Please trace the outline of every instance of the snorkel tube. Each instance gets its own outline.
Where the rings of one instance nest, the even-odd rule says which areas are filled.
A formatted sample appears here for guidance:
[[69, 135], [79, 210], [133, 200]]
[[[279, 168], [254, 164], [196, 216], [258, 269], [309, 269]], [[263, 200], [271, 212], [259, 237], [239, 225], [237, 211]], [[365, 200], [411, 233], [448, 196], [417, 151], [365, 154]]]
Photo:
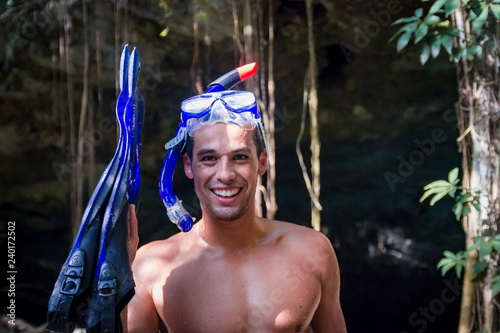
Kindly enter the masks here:
[[[181, 202], [173, 192], [173, 177], [176, 165], [180, 155], [184, 150], [186, 142], [187, 130], [184, 122], [182, 121], [177, 129], [174, 138], [167, 143], [164, 147], [168, 150], [162, 168], [159, 184], [159, 189], [160, 195], [167, 210], [167, 214], [170, 220], [175, 224], [184, 232], [188, 232], [193, 227], [193, 219], [183, 206]], [[205, 93], [223, 91], [229, 89], [238, 83], [243, 81], [254, 75], [257, 70], [257, 65], [255, 62], [240, 67], [227, 73], [211, 83]]]

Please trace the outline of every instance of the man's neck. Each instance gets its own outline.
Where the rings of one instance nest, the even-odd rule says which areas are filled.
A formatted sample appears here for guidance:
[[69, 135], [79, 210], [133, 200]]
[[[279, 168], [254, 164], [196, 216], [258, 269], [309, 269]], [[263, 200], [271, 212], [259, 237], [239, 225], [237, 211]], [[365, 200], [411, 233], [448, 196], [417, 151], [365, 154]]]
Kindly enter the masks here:
[[236, 220], [228, 221], [221, 221], [206, 215], [199, 221], [198, 232], [203, 241], [209, 246], [213, 246], [223, 248], [224, 250], [231, 251], [245, 252], [259, 245], [271, 232], [269, 223], [266, 220], [256, 216], [254, 211], [249, 211], [243, 216]]

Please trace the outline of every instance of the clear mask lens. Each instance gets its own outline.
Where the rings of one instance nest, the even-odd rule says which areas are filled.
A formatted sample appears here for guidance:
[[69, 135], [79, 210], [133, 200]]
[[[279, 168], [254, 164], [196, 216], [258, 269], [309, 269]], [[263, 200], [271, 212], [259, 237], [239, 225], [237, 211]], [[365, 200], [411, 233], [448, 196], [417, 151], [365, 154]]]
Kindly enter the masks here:
[[193, 97], [184, 101], [181, 106], [182, 114], [182, 118], [185, 122], [187, 131], [190, 136], [193, 136], [195, 131], [206, 125], [211, 125], [218, 123], [235, 124], [246, 130], [250, 130], [254, 128], [261, 118], [257, 108], [256, 98], [253, 93], [242, 91], [222, 91], [224, 92], [208, 93]]
[[256, 101], [255, 97], [252, 93], [246, 92], [243, 93], [226, 95], [222, 99], [227, 106], [231, 109], [236, 110], [247, 109], [257, 102]]
[[252, 93], [244, 91], [225, 91], [221, 92], [204, 94], [193, 97], [186, 100], [181, 104], [181, 109], [183, 113], [183, 118], [200, 117], [211, 111], [215, 102], [218, 101], [222, 101], [226, 107], [228, 109], [234, 112], [243, 112], [252, 110], [256, 105], [256, 101], [255, 97]]
[[215, 99], [213, 98], [214, 97], [201, 95], [202, 96], [196, 96], [195, 98], [191, 98], [183, 102], [181, 106], [182, 111], [185, 112], [192, 114], [198, 114], [202, 113], [211, 107]]
[[188, 134], [191, 136], [194, 136], [195, 131], [206, 125], [213, 125], [217, 123], [221, 123], [232, 124], [240, 126], [243, 130], [252, 130], [257, 124], [260, 120], [260, 118], [256, 119], [254, 115], [251, 111], [236, 113], [230, 111], [223, 107], [222, 103], [220, 101], [216, 101], [213, 106], [211, 112], [203, 117], [199, 118], [192, 118], [188, 120], [186, 125]]

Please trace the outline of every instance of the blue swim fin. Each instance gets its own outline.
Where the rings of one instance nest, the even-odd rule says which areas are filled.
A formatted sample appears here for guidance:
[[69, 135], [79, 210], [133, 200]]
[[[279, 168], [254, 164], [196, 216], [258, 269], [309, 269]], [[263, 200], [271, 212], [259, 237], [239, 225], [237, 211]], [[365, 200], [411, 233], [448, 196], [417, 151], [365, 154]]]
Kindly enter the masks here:
[[139, 197], [138, 191], [140, 184], [138, 159], [140, 139], [140, 128], [143, 122], [144, 110], [144, 103], [137, 86], [140, 62], [135, 48], [130, 57], [129, 68], [128, 91], [129, 100], [125, 112], [125, 125], [129, 134], [125, 139], [125, 150], [118, 177], [115, 182], [111, 196], [107, 206], [101, 232], [98, 261], [94, 278], [91, 301], [86, 321], [87, 332], [119, 332], [120, 320], [119, 314], [134, 295], [134, 282], [130, 268], [126, 242], [128, 230], [129, 203], [138, 203]]
[[[123, 204], [125, 198], [130, 198], [132, 194], [137, 207], [140, 196], [140, 181], [138, 160], [141, 130], [144, 114], [144, 101], [137, 88], [139, 65], [136, 50], [131, 56], [126, 45], [122, 52], [120, 64], [120, 86], [121, 92], [117, 100], [116, 115], [120, 130], [120, 137], [114, 156], [103, 173], [85, 209], [73, 246], [56, 282], [49, 302], [47, 330], [58, 332], [72, 332], [76, 326], [87, 327], [92, 313], [95, 295], [95, 281], [96, 271], [103, 270], [103, 282], [107, 271], [118, 270], [114, 282], [120, 286], [120, 295], [116, 299], [121, 303], [115, 309], [123, 309], [133, 295], [134, 284], [131, 273], [126, 246], [128, 215], [128, 205]], [[121, 237], [122, 241], [104, 242], [105, 246], [117, 248], [108, 251], [115, 254], [109, 256], [112, 267], [99, 261], [102, 251], [102, 239], [106, 240], [108, 233], [113, 240]], [[120, 329], [118, 325], [107, 332], [113, 332]], [[130, 76], [131, 69], [137, 72]], [[134, 94], [129, 93], [133, 86]], [[133, 179], [130, 175], [133, 169]], [[135, 162], [131, 163], [131, 157]]]

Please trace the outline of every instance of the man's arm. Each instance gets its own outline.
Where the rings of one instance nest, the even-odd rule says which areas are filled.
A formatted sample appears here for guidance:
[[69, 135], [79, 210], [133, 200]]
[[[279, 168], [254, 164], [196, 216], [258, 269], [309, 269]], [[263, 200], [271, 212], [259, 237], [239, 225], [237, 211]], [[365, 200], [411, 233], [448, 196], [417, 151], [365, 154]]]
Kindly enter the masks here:
[[141, 251], [139, 251], [133, 266], [134, 276], [136, 283], [135, 294], [127, 307], [126, 321], [127, 331], [124, 332], [155, 333], [159, 331], [159, 318], [153, 300], [151, 291], [152, 285], [151, 274], [155, 274], [151, 270], [151, 265], [144, 264], [145, 261], [141, 255]]
[[316, 332], [346, 333], [347, 331], [339, 299], [340, 289], [340, 274], [336, 256], [329, 240], [322, 234], [319, 242], [321, 256], [327, 259], [321, 269], [321, 299], [312, 320], [312, 329]]
[[134, 297], [120, 314], [124, 333], [133, 332], [158, 332], [159, 320], [150, 292], [149, 292], [152, 285], [151, 281], [148, 282], [148, 271], [146, 266], [145, 253], [142, 248], [137, 254], [137, 247], [139, 242], [138, 231], [138, 221], [135, 212], [135, 206], [130, 204], [129, 231], [127, 241], [127, 249], [131, 266], [134, 273], [134, 279], [136, 284]]

